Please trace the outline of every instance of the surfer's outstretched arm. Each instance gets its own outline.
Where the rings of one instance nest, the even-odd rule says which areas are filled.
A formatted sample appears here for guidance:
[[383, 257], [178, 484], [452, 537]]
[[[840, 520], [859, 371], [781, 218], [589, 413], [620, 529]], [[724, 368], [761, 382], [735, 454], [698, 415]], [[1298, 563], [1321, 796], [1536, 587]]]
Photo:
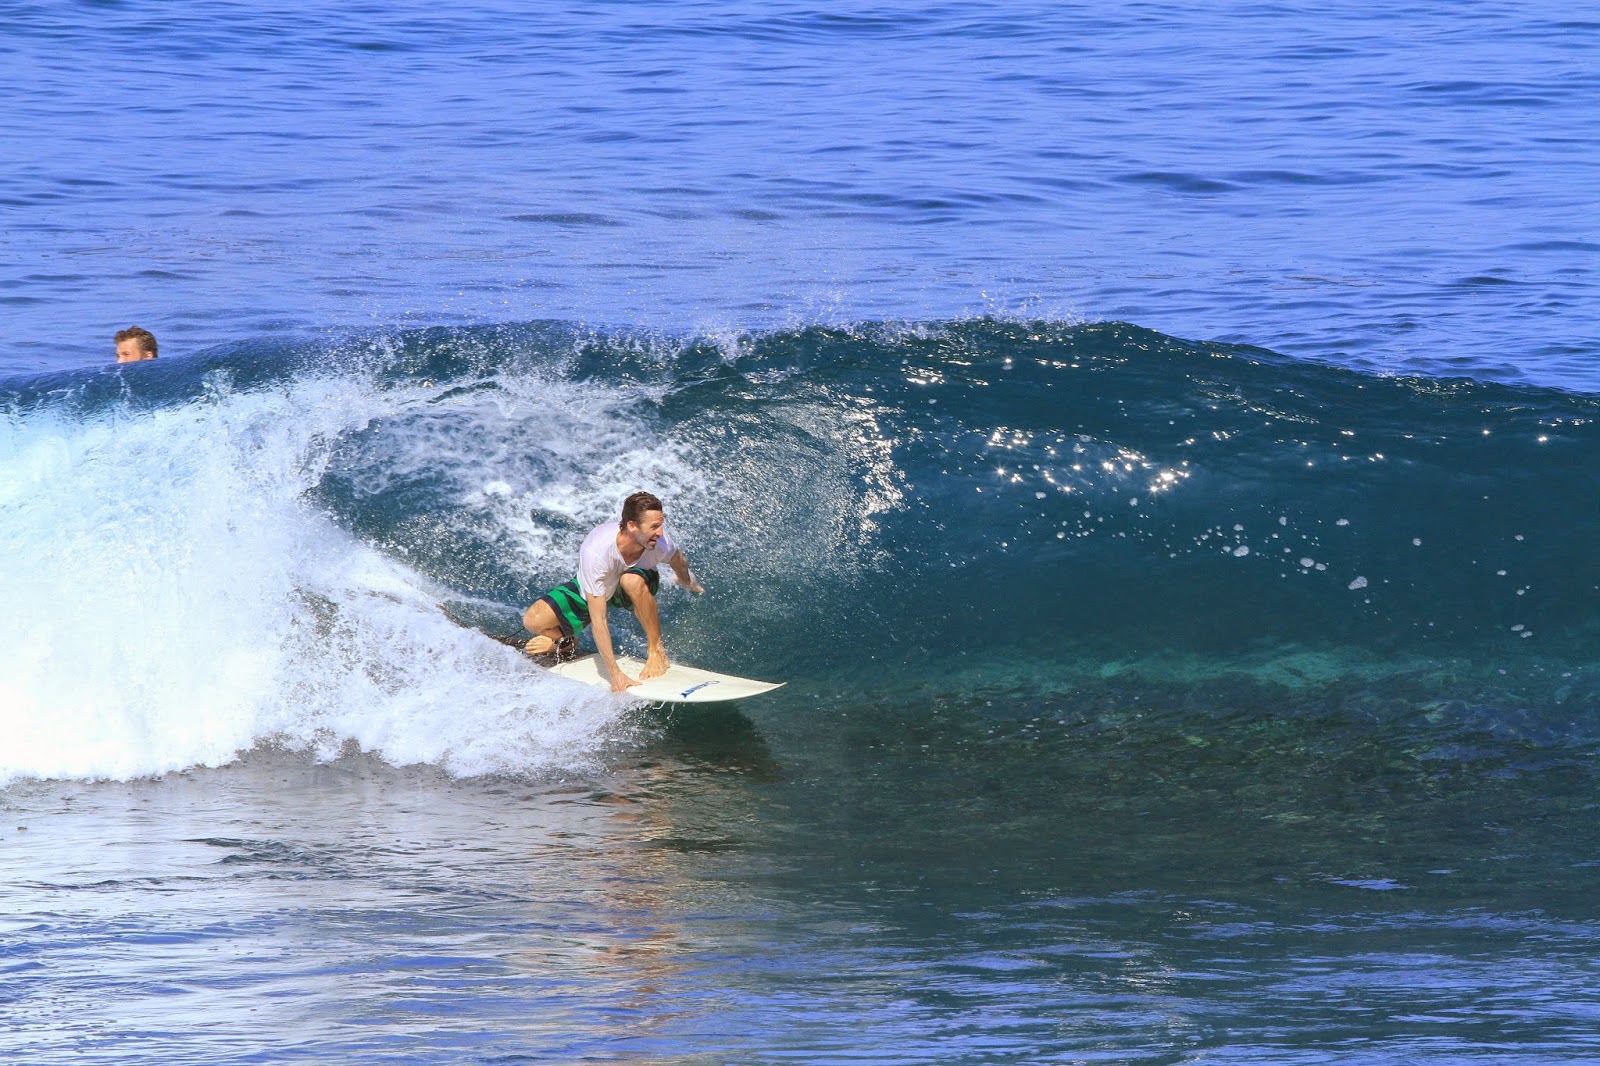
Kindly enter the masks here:
[[680, 549], [671, 556], [667, 561], [672, 568], [677, 579], [678, 584], [690, 592], [698, 594], [704, 592], [704, 588], [700, 585], [688, 565], [686, 557]]
[[585, 598], [589, 611], [593, 638], [598, 652], [609, 674], [613, 692], [621, 692], [639, 683], [624, 674], [617, 663], [607, 618], [607, 599], [587, 594]]

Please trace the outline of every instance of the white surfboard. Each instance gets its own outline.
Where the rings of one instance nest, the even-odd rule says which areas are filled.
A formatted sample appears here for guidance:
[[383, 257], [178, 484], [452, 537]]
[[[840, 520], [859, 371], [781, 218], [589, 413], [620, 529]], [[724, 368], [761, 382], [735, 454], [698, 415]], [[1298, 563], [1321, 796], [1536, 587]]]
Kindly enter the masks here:
[[[663, 675], [643, 681], [627, 690], [627, 695], [643, 700], [668, 703], [720, 702], [751, 697], [773, 690], [785, 684], [760, 681], [672, 663]], [[609, 690], [610, 679], [598, 654], [591, 654], [548, 668], [554, 673], [566, 678]], [[626, 675], [638, 679], [645, 665], [641, 660], [619, 655], [616, 661]]]

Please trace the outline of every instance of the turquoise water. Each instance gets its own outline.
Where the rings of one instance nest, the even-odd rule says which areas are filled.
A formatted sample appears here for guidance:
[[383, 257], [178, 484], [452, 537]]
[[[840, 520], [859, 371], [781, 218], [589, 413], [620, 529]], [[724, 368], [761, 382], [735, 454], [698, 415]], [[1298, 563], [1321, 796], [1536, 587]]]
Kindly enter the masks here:
[[[721, 4], [546, 9], [115, 4], [11, 10], [0, 296], [13, 337], [0, 370], [0, 886], [0, 1059], [23, 1062], [1587, 1062], [1594, 1049], [1599, 696], [1593, 348], [1594, 26], [1535, 4], [1239, 9], [900, 5], [864, 11]], [[789, 682], [758, 701], [697, 709], [638, 706], [554, 680], [493, 640], [545, 586], [568, 577], [577, 540], [639, 486], [658, 491], [708, 593], [663, 595], [670, 651], [686, 662]], [[161, 336], [159, 361], [111, 367], [109, 333], [136, 320]]]

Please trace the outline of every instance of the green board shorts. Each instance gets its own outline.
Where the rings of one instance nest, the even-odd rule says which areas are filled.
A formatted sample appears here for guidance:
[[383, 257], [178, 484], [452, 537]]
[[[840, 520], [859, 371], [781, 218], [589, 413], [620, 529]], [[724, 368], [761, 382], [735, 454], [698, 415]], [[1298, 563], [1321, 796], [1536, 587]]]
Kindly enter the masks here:
[[[554, 587], [538, 601], [550, 604], [564, 637], [575, 637], [591, 624], [590, 615], [585, 597], [575, 579]], [[659, 570], [631, 567], [623, 572], [643, 576], [651, 595], [657, 594], [660, 582]], [[633, 605], [620, 583], [607, 602], [609, 607], [616, 607], [632, 611]]]

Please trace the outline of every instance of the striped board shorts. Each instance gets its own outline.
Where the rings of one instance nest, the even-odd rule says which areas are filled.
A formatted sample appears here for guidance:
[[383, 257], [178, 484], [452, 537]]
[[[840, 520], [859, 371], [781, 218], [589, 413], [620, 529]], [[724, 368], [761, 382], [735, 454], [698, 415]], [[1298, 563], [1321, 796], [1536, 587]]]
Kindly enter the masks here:
[[[590, 625], [591, 620], [586, 600], [575, 579], [557, 586], [540, 598], [540, 602], [548, 603], [553, 610], [564, 637], [574, 637]], [[659, 570], [631, 567], [623, 572], [637, 574], [644, 578], [652, 595], [658, 592], [660, 581]], [[607, 602], [609, 607], [617, 607], [632, 611], [633, 605], [620, 583]]]

